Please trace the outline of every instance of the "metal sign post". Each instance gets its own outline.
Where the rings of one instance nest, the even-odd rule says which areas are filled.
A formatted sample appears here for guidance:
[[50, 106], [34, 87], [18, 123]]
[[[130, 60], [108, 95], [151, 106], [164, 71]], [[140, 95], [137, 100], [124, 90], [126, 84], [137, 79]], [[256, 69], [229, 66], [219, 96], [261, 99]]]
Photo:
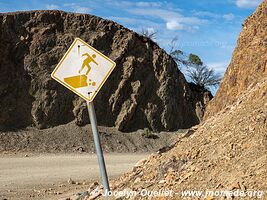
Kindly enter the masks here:
[[92, 129], [94, 141], [96, 149], [97, 156], [99, 165], [100, 173], [102, 181], [102, 183], [104, 187], [104, 194], [108, 194], [108, 193], [110, 190], [109, 183], [106, 170], [105, 162], [102, 149], [101, 146], [98, 129], [97, 126], [97, 121], [94, 107], [93, 102], [94, 101], [90, 102], [87, 101], [87, 106]]
[[50, 76], [54, 79], [78, 95], [86, 101], [94, 139], [101, 177], [104, 190], [106, 197], [110, 190], [109, 185], [104, 159], [98, 132], [97, 123], [93, 102], [93, 100], [111, 73], [115, 67], [116, 63], [88, 44], [79, 38], [76, 38]]

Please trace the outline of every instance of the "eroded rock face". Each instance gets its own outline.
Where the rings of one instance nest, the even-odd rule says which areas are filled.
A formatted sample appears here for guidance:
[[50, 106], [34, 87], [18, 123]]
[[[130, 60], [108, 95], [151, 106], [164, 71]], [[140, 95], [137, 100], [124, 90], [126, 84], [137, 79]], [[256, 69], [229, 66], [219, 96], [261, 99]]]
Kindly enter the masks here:
[[89, 122], [87, 114], [86, 103], [81, 99], [55, 81], [51, 79], [50, 74], [75, 38], [80, 37], [116, 62], [117, 66], [95, 99], [95, 107], [99, 125], [110, 126], [115, 126], [120, 130], [127, 131], [148, 127], [155, 131], [172, 130], [189, 127], [199, 122], [196, 112], [194, 96], [183, 76], [170, 56], [155, 43], [111, 21], [89, 15], [68, 13], [60, 11], [34, 11], [30, 12], [24, 12], [0, 14], [0, 64], [1, 68], [0, 81], [0, 121], [1, 127], [10, 128], [23, 127], [33, 124], [40, 128], [45, 128], [62, 124], [75, 120], [79, 126]]
[[212, 100], [213, 96], [210, 91], [205, 88], [206, 87], [195, 85], [197, 84], [192, 83], [188, 83], [189, 87], [192, 92], [192, 102], [194, 102], [195, 107], [195, 111], [199, 121], [202, 121], [204, 117], [204, 115], [206, 111], [206, 109], [210, 101]]
[[248, 88], [248, 87], [257, 83], [263, 78], [267, 76], [267, 1], [265, 0], [258, 8], [253, 15], [248, 18], [243, 25], [243, 30], [239, 37], [237, 46], [235, 50], [230, 64], [225, 74], [224, 78], [216, 95], [209, 105], [205, 114], [205, 118], [212, 116], [220, 110], [236, 101], [240, 94]]

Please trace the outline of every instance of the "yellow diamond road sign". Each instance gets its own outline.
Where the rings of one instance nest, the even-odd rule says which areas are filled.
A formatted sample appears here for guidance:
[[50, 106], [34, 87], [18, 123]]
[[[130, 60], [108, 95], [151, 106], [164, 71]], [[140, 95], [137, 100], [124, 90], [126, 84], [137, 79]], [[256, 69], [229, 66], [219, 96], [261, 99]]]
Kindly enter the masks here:
[[91, 102], [99, 91], [102, 86], [115, 67], [116, 63], [92, 47], [82, 40], [77, 37], [64, 56], [56, 67], [52, 73], [52, 78], [59, 82], [72, 91], [87, 101]]

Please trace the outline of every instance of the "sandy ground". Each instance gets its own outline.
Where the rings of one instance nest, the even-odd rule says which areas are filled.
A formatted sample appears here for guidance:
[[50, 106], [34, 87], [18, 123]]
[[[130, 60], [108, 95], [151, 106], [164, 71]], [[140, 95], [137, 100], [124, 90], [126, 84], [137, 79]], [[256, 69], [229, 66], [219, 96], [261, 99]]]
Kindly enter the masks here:
[[[99, 179], [99, 173], [98, 169], [97, 158], [95, 154], [90, 154], [85, 153], [81, 154], [62, 154], [34, 155], [28, 154], [28, 158], [23, 154], [0, 154], [0, 199], [64, 199], [63, 194], [67, 196], [72, 193], [74, 194], [78, 191], [87, 189], [91, 183]], [[105, 156], [108, 174], [110, 178], [116, 177], [131, 169], [134, 164], [139, 160], [146, 157], [147, 154], [106, 154]], [[69, 184], [68, 181], [70, 177], [76, 184]]]

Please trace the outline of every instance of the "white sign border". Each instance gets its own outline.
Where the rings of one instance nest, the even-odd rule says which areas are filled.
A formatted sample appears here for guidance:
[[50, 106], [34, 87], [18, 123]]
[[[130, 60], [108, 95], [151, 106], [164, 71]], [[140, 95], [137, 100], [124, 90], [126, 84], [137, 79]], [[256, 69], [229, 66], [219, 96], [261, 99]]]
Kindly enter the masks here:
[[[60, 61], [57, 65], [53, 71], [51, 75], [52, 78], [60, 83], [79, 96], [85, 100], [89, 102], [92, 102], [95, 97], [98, 93], [107, 79], [110, 75], [114, 69], [116, 65], [116, 63], [112, 60], [94, 48], [81, 39], [79, 38], [75, 38], [74, 42], [71, 45]], [[78, 41], [79, 41], [91, 49], [98, 54], [106, 59], [113, 64], [111, 68], [103, 80], [99, 85], [92, 96], [88, 95], [90, 98], [86, 97], [67, 84], [63, 81], [59, 79], [54, 75], [56, 72], [60, 67], [66, 58], [73, 47]]]

